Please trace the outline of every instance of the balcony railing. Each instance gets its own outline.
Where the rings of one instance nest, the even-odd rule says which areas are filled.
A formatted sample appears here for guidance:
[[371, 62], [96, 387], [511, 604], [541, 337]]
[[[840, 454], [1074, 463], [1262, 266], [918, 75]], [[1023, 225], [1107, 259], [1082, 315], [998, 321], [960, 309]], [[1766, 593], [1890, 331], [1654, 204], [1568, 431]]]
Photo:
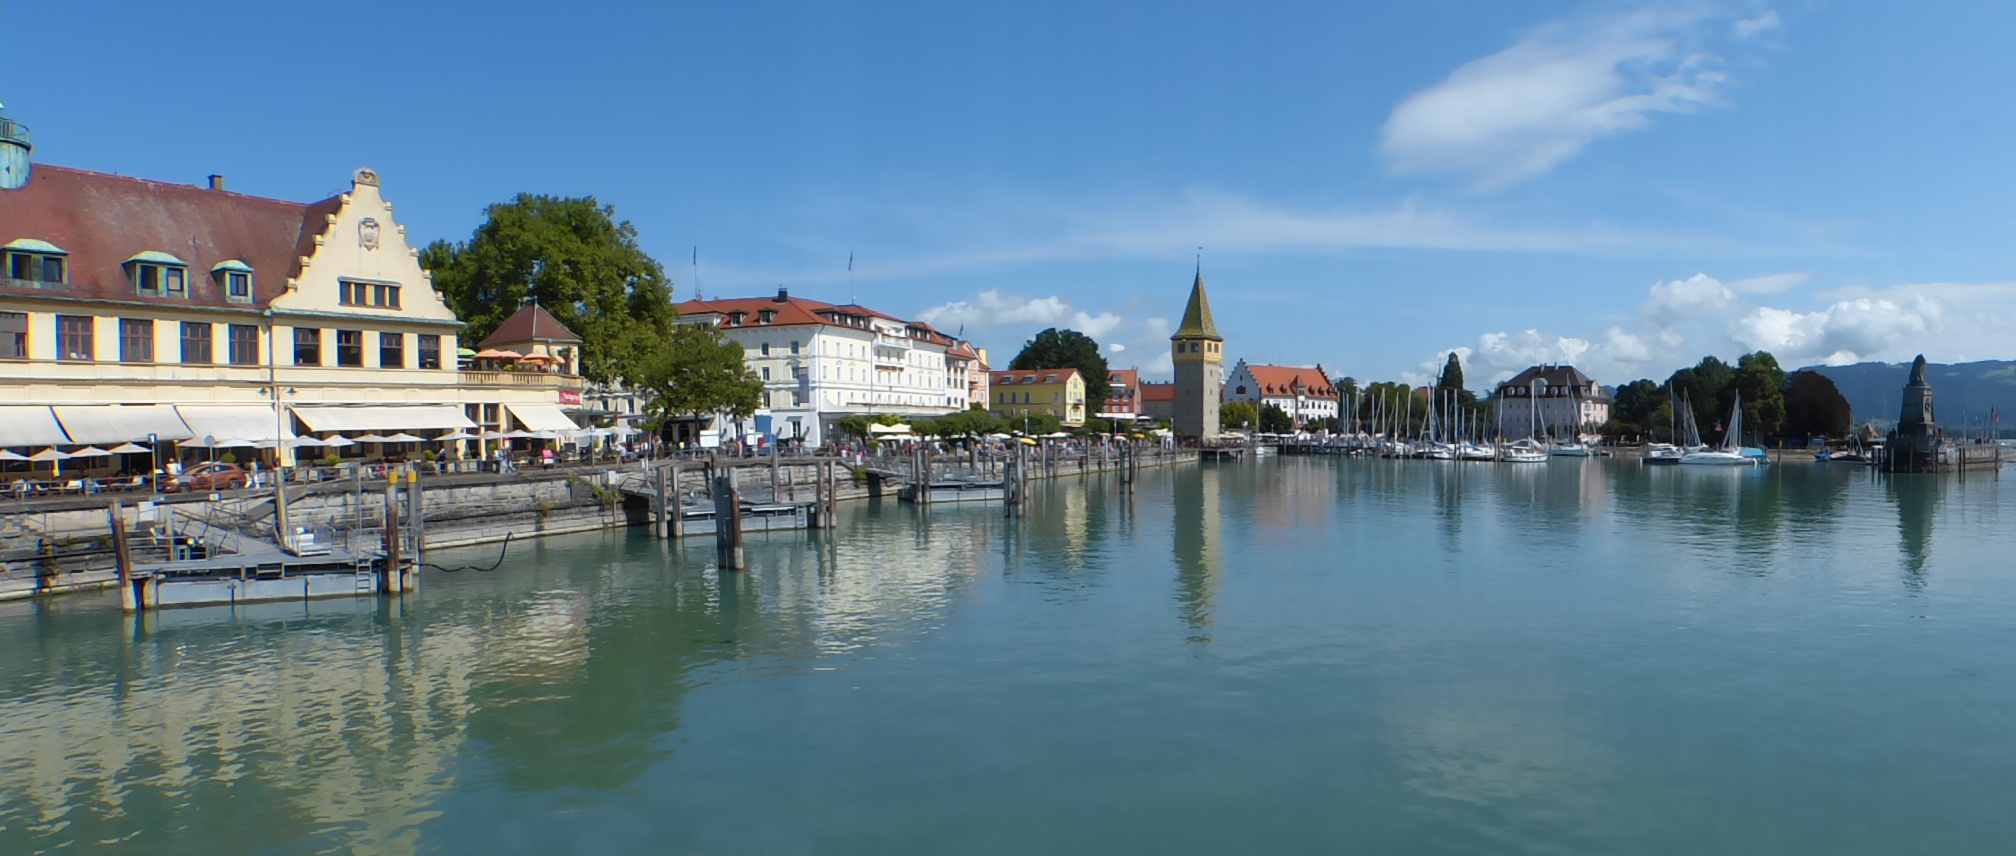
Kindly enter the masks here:
[[464, 370], [458, 373], [464, 384], [499, 386], [529, 386], [533, 387], [578, 389], [586, 386], [579, 376], [553, 373], [488, 371], [474, 371]]

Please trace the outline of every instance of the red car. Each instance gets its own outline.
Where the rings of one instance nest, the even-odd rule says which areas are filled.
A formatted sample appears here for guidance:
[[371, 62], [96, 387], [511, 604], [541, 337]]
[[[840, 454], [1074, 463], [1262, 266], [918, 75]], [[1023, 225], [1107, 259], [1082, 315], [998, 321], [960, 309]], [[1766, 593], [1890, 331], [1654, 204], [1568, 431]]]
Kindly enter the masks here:
[[208, 491], [244, 489], [249, 481], [247, 473], [235, 464], [216, 462], [206, 462], [191, 468], [164, 487], [174, 491]]

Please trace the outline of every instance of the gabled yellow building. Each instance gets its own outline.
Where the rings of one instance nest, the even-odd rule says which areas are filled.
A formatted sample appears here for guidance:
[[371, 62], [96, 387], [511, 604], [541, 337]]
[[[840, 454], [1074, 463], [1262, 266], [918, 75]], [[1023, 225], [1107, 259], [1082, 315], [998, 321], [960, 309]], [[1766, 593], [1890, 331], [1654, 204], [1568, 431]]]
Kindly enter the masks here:
[[1084, 424], [1086, 417], [1086, 390], [1084, 381], [1077, 369], [994, 370], [990, 375], [990, 411], [997, 417], [1010, 420], [1025, 415], [1045, 413], [1055, 416], [1063, 425], [1075, 427]]
[[202, 186], [167, 183], [33, 163], [25, 153], [13, 188], [0, 188], [0, 414], [0, 444], [8, 447], [142, 444], [235, 447], [240, 457], [310, 434], [409, 433], [420, 437], [569, 425], [562, 405], [578, 407], [582, 383], [569, 360], [543, 372], [464, 371], [458, 358], [461, 322], [438, 295], [370, 169], [357, 169], [345, 193], [301, 204], [229, 192], [218, 175]]

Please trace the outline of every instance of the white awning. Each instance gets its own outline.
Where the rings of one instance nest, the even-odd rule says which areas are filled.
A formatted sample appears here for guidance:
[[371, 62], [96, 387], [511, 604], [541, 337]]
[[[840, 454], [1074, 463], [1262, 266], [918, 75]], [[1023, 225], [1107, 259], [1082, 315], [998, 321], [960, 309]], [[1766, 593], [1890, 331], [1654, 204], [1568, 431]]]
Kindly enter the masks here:
[[465, 416], [461, 407], [456, 405], [385, 405], [381, 406], [296, 406], [292, 410], [310, 430], [317, 432], [361, 432], [381, 430], [403, 431], [468, 429], [478, 427]]
[[271, 405], [177, 405], [176, 409], [193, 436], [190, 445], [211, 446], [230, 441], [243, 441], [247, 443], [274, 442], [277, 438], [291, 440], [296, 438], [290, 427], [282, 428]]
[[126, 442], [155, 440], [176, 441], [191, 439], [193, 434], [171, 405], [103, 405], [99, 406], [57, 406], [53, 408], [56, 417], [73, 443], [113, 445]]
[[580, 429], [557, 405], [543, 404], [515, 404], [507, 403], [506, 407], [524, 428], [531, 431], [575, 432]]
[[67, 445], [71, 442], [56, 419], [50, 406], [0, 406], [0, 444], [11, 447]]

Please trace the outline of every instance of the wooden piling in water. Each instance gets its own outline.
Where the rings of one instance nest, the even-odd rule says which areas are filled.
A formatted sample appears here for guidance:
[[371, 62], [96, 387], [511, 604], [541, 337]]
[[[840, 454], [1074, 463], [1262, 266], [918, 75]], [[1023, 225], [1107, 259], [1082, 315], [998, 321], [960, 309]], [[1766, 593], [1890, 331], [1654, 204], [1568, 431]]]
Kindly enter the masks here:
[[122, 611], [129, 613], [137, 612], [140, 606], [133, 578], [133, 564], [128, 537], [124, 524], [123, 505], [115, 499], [108, 507], [108, 517], [110, 522], [119, 583]]
[[651, 511], [651, 536], [655, 539], [664, 539], [670, 536], [668, 511], [671, 506], [671, 498], [668, 488], [668, 467], [654, 467], [655, 485], [654, 501]]
[[418, 569], [424, 561], [424, 551], [425, 529], [423, 492], [419, 483], [419, 469], [417, 465], [413, 465], [406, 478], [408, 506], [406, 514], [407, 525], [412, 534], [412, 553], [411, 557], [413, 572], [403, 588], [407, 590], [417, 589], [419, 580]]
[[402, 562], [400, 538], [400, 517], [397, 497], [396, 476], [388, 480], [385, 490], [384, 519], [384, 564], [381, 577], [381, 589], [387, 593], [398, 594], [403, 590], [400, 569]]
[[739, 509], [739, 495], [736, 484], [735, 472], [731, 469], [726, 469], [716, 476], [714, 484], [716, 517], [715, 522], [717, 541], [717, 564], [723, 570], [741, 570], [744, 566], [744, 555], [741, 520]]

